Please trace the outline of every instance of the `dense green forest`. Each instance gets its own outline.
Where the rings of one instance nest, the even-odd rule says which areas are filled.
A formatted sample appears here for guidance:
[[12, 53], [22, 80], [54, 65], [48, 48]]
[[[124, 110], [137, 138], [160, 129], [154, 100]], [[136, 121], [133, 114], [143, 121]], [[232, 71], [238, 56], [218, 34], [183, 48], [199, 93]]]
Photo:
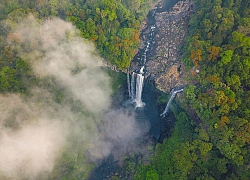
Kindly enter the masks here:
[[177, 121], [170, 138], [166, 139], [164, 143], [157, 146], [156, 155], [153, 159], [150, 165], [140, 167], [134, 179], [195, 179], [199, 180], [226, 179], [242, 179], [246, 180], [250, 178], [250, 87], [250, 0], [195, 0], [195, 12], [192, 16], [189, 23], [190, 27], [188, 36], [183, 49], [183, 60], [189, 68], [195, 66], [199, 73], [193, 71], [193, 76], [189, 80], [194, 83], [185, 88], [181, 106], [191, 114], [193, 119], [189, 118], [185, 112], [178, 112], [175, 110]]
[[[31, 0], [3, 0], [0, 4], [0, 20], [9, 20], [18, 21], [24, 14], [31, 13], [36, 14], [38, 19], [48, 19], [54, 16], [59, 17], [73, 23], [81, 32], [81, 36], [94, 42], [101, 55], [110, 63], [117, 66], [120, 69], [127, 69], [139, 43], [139, 30], [142, 20], [146, 17], [147, 13], [154, 1], [155, 0], [131, 0], [127, 1], [107, 0], [59, 0], [37, 0], [35, 1]], [[4, 39], [11, 35], [8, 31], [7, 27], [2, 27], [1, 39]], [[11, 47], [7, 47], [6, 51], [11, 52]], [[3, 43], [0, 47], [4, 50]]]
[[[192, 16], [189, 23], [189, 32], [182, 50], [183, 58], [188, 70], [194, 67], [200, 72], [194, 71], [189, 79], [193, 84], [186, 86], [180, 105], [187, 113], [182, 110], [173, 108], [177, 121], [170, 137], [161, 144], [157, 144], [154, 157], [149, 165], [138, 165], [133, 169], [134, 179], [145, 179], [149, 180], [166, 179], [194, 179], [201, 180], [224, 179], [250, 179], [250, 36], [250, 0], [195, 0], [195, 12]], [[83, 110], [79, 110], [79, 104], [66, 96], [65, 90], [61, 87], [55, 86], [54, 79], [39, 78], [35, 75], [29, 62], [25, 56], [20, 57], [19, 51], [21, 46], [17, 35], [13, 32], [18, 24], [31, 15], [39, 22], [48, 21], [54, 17], [59, 17], [75, 25], [79, 31], [80, 36], [93, 42], [98, 50], [98, 53], [110, 63], [123, 70], [128, 68], [137, 48], [139, 41], [139, 27], [155, 0], [1, 0], [0, 5], [0, 90], [1, 94], [14, 93], [20, 93], [25, 97], [31, 96], [31, 88], [38, 87], [46, 89], [53, 94], [53, 100], [45, 103], [50, 104], [70, 103], [77, 115], [81, 116], [87, 113]], [[64, 149], [51, 174], [41, 179], [83, 179], [87, 177], [89, 172], [96, 164], [86, 164], [87, 158], [83, 156], [80, 141], [76, 141], [73, 149]], [[34, 53], [28, 50], [27, 55]], [[119, 86], [115, 82], [113, 86]], [[25, 48], [29, 50], [29, 45]], [[12, 127], [11, 123], [7, 125]]]

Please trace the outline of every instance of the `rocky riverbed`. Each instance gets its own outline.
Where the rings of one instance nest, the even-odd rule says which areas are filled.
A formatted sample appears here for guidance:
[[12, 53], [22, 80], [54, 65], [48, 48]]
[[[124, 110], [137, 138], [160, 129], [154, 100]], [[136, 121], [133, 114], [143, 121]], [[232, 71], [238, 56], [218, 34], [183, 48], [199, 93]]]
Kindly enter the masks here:
[[[152, 41], [151, 47], [147, 55], [147, 60], [145, 65], [145, 76], [148, 80], [153, 81], [158, 89], [165, 92], [169, 92], [173, 88], [179, 86], [183, 86], [187, 83], [184, 79], [190, 72], [185, 71], [185, 65], [181, 61], [181, 55], [180, 51], [184, 43], [184, 39], [188, 32], [188, 24], [190, 16], [193, 12], [194, 5], [192, 0], [178, 1], [170, 10], [166, 11], [160, 10], [165, 0], [161, 0], [151, 11], [151, 16], [153, 17], [148, 17], [142, 25], [141, 30], [141, 40], [140, 44], [139, 49], [143, 49], [147, 41], [148, 34], [152, 25], [152, 20], [153, 18], [156, 27], [155, 34]], [[130, 71], [135, 71], [141, 64], [137, 60], [136, 55], [131, 64]]]

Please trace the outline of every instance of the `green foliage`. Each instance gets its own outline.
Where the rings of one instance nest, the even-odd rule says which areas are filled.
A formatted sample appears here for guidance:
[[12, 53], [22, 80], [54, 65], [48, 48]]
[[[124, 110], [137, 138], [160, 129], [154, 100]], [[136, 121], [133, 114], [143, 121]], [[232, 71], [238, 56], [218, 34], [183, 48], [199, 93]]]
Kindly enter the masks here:
[[195, 89], [196, 87], [194, 85], [190, 84], [186, 89], [185, 87], [184, 93], [186, 98], [190, 99], [194, 99], [196, 97], [195, 93]]
[[9, 63], [3, 63], [4, 66], [0, 69], [0, 92], [16, 92], [25, 93], [28, 89], [29, 84], [35, 83], [34, 82], [34, 77], [31, 70], [30, 65], [25, 62], [21, 59], [18, 58], [18, 59], [13, 60], [13, 62], [11, 62], [11, 67], [7, 65]]
[[220, 55], [222, 57], [221, 60], [222, 64], [220, 65], [222, 66], [227, 64], [231, 61], [233, 53], [231, 50], [225, 50], [227, 51], [223, 51]]
[[56, 166], [55, 167], [50, 175], [49, 179], [53, 180], [57, 179], [59, 180], [64, 179], [62, 180], [73, 179], [71, 180], [85, 179], [87, 178], [89, 173], [95, 166], [95, 164], [87, 161], [86, 158], [79, 148], [77, 148], [73, 150], [67, 149], [65, 149], [60, 159], [56, 162]]
[[157, 144], [157, 153], [150, 166], [143, 167], [137, 173], [135, 177], [140, 177], [145, 180], [147, 174], [153, 171], [158, 173], [160, 179], [224, 179], [225, 177], [229, 179], [246, 179], [249, 169], [249, 149], [250, 133], [249, 116], [250, 112], [249, 101], [249, 81], [250, 77], [249, 64], [249, 35], [250, 29], [248, 17], [244, 17], [247, 13], [242, 13], [243, 8], [247, 12], [243, 6], [248, 2], [246, 0], [238, 1], [225, 0], [211, 1], [199, 0], [195, 1], [197, 13], [194, 14], [190, 21], [190, 32], [183, 50], [183, 60], [188, 66], [192, 65], [200, 69], [200, 73], [193, 78], [198, 84], [195, 86], [191, 84], [186, 87], [184, 91], [184, 97], [185, 107], [191, 107], [199, 120], [195, 122], [198, 127], [194, 130], [192, 123], [184, 113], [175, 114], [178, 120], [174, 128], [172, 135], [162, 144]]
[[199, 139], [203, 140], [204, 141], [209, 141], [209, 136], [207, 132], [203, 129], [199, 129]]
[[148, 172], [147, 170], [146, 176], [146, 180], [159, 180], [159, 176], [156, 170], [149, 170]]
[[[147, 1], [147, 2], [135, 0], [130, 2], [122, 2], [114, 0], [111, 1], [103, 0], [101, 1], [86, 2], [82, 9], [73, 11], [72, 7], [67, 9], [66, 18], [74, 24], [75, 24], [77, 28], [81, 30], [83, 37], [89, 39], [95, 43], [99, 51], [104, 58], [110, 63], [116, 65], [120, 69], [127, 69], [129, 66], [139, 42], [139, 32], [140, 22], [144, 19], [146, 15], [144, 13], [148, 11], [147, 7], [146, 10], [144, 5], [153, 3], [151, 1]], [[144, 15], [142, 16], [137, 16], [139, 11]], [[135, 6], [131, 6], [131, 3], [135, 5], [136, 4], [138, 5], [135, 10]]]
[[90, 1], [78, 0], [77, 2], [72, 0], [61, 0], [60, 2], [57, 0], [47, 0], [49, 1], [38, 0], [34, 3], [28, 0], [24, 2], [12, 1], [4, 1], [0, 3], [0, 9], [5, 10], [0, 12], [0, 19], [4, 19], [8, 16], [10, 21], [9, 26], [15, 26], [22, 17], [26, 16], [31, 12], [36, 16], [43, 18], [51, 16], [58, 16], [71, 22], [81, 31], [83, 37], [95, 42], [97, 48], [102, 56], [111, 64], [115, 65], [120, 69], [126, 69], [128, 68], [138, 46], [139, 42], [139, 32], [140, 24], [145, 17], [154, 0], [142, 1], [138, 0], [122, 1], [112, 0]]
[[[197, 14], [196, 12], [189, 22], [193, 24], [190, 28], [190, 32], [187, 38], [187, 44], [185, 44], [183, 61], [188, 64], [192, 63], [196, 67], [200, 67], [200, 73], [192, 78], [198, 83], [195, 88], [189, 85], [184, 91], [185, 97], [184, 101], [194, 110], [201, 123], [198, 125], [203, 129], [197, 129], [198, 134], [197, 139], [192, 142], [198, 145], [198, 150], [201, 156], [200, 160], [202, 164], [198, 163], [192, 169], [190, 175], [190, 179], [219, 179], [227, 177], [232, 180], [237, 176], [241, 179], [245, 178], [243, 169], [247, 169], [249, 159], [248, 146], [249, 146], [248, 139], [250, 138], [248, 134], [249, 120], [249, 97], [248, 99], [250, 73], [249, 69], [250, 47], [250, 42], [249, 35], [250, 29], [249, 12], [246, 6], [249, 5], [249, 1], [245, 0], [234, 1], [230, 0], [221, 1], [195, 1]], [[203, 61], [193, 61], [194, 53], [205, 48], [208, 53], [202, 53], [202, 57]], [[212, 174], [209, 168], [214, 169], [208, 163], [214, 164], [216, 173]], [[231, 167], [235, 174], [231, 173], [228, 167]], [[211, 160], [206, 159], [208, 156]]]
[[164, 104], [164, 105], [168, 102], [169, 98], [169, 95], [165, 93], [161, 92], [160, 96], [158, 97], [157, 102], [159, 104]]
[[9, 90], [9, 92], [14, 91], [16, 90], [16, 86], [18, 86], [18, 81], [16, 79], [16, 71], [13, 69], [11, 69], [7, 66], [5, 66], [1, 69], [0, 74], [0, 82], [1, 86], [0, 87], [0, 91], [4, 92], [8, 92]]

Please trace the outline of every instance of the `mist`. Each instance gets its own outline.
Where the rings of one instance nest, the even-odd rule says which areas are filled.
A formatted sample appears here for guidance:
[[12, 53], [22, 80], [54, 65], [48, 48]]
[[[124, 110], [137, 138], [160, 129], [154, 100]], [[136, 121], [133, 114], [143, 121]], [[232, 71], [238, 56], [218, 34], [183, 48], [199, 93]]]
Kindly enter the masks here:
[[[55, 99], [55, 92], [46, 86], [39, 85], [34, 85], [28, 95], [16, 94], [8, 94], [0, 95], [0, 174], [7, 179], [36, 179], [42, 174], [49, 174], [55, 167], [62, 154], [65, 149], [72, 149], [79, 148], [80, 143], [80, 151], [86, 158], [88, 163], [95, 163], [111, 154], [115, 151], [120, 156], [126, 153], [126, 149], [131, 148], [131, 142], [135, 139], [141, 137], [148, 129], [148, 125], [138, 123], [135, 119], [135, 115], [132, 113], [123, 109], [117, 109], [115, 110], [110, 108], [112, 91], [110, 85], [110, 79], [106, 72], [101, 68], [102, 61], [95, 48], [92, 43], [80, 37], [80, 33], [74, 26], [69, 23], [57, 18], [53, 18], [48, 21], [38, 21], [32, 16], [28, 16], [15, 26], [11, 28], [11, 33], [15, 34], [18, 40], [18, 44], [11, 41], [5, 42], [15, 47], [19, 57], [31, 64], [33, 72], [41, 81], [46, 80], [55, 87], [58, 87], [62, 92], [64, 98], [58, 102]], [[76, 143], [79, 147], [74, 147]]]

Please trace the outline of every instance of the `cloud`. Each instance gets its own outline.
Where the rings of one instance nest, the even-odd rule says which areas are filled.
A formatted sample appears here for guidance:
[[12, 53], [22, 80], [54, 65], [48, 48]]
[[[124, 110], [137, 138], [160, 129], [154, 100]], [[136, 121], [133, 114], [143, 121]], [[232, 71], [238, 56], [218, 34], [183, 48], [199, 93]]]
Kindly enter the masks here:
[[97, 55], [93, 44], [79, 37], [78, 32], [73, 25], [58, 18], [54, 18], [49, 21], [45, 21], [43, 24], [39, 25], [34, 18], [30, 17], [22, 23], [15, 32], [21, 40], [25, 48], [20, 54], [23, 58], [28, 60], [32, 65], [35, 73], [40, 77], [53, 76], [57, 81], [60, 84], [70, 92], [71, 92], [75, 99], [80, 100], [89, 111], [96, 113], [100, 112], [108, 108], [110, 103], [110, 97], [111, 92], [108, 75], [101, 70], [101, 58]]
[[126, 147], [131, 140], [135, 137], [139, 137], [142, 133], [141, 125], [136, 121], [135, 120], [135, 116], [134, 112], [130, 112], [127, 110], [123, 109], [120, 109], [116, 110], [111, 110], [106, 113], [104, 117], [102, 129], [105, 133], [106, 139]]
[[67, 123], [62, 121], [59, 116], [57, 120], [53, 118], [46, 107], [41, 110], [38, 104], [30, 103], [24, 102], [19, 95], [12, 95], [10, 94], [6, 96], [0, 96], [0, 105], [1, 109], [0, 122], [0, 157], [0, 173], [8, 178], [19, 179], [20, 176], [32, 179], [40, 172], [50, 172], [53, 168], [55, 159], [59, 156], [61, 150], [66, 143], [67, 129]]
[[55, 94], [54, 89], [44, 84], [32, 87], [29, 96], [14, 94], [10, 94], [0, 95], [0, 174], [8, 179], [35, 179], [42, 173], [49, 174], [65, 149], [72, 149], [76, 148], [74, 143], [81, 144], [81, 151], [91, 163], [108, 156], [114, 150], [120, 154], [124, 154], [130, 145], [131, 141], [143, 135], [147, 129], [147, 125], [138, 124], [133, 113], [123, 109], [115, 110], [110, 109], [111, 94], [110, 81], [109, 77], [101, 67], [101, 59], [96, 52], [93, 44], [81, 38], [78, 31], [74, 26], [69, 23], [57, 18], [53, 18], [49, 21], [41, 22], [37, 21], [34, 17], [29, 16], [12, 29], [12, 33], [20, 40], [14, 44], [19, 57], [31, 64], [34, 74], [42, 80], [48, 80], [49, 84], [62, 90], [63, 97], [59, 104], [55, 99]]
[[115, 159], [119, 158], [123, 156], [128, 152], [133, 151], [134, 153], [139, 152], [141, 150], [139, 146], [140, 145], [135, 143], [142, 142], [137, 140], [139, 139], [143, 140], [142, 139], [143, 136], [147, 133], [149, 129], [149, 125], [147, 121], [140, 122], [136, 120], [136, 116], [135, 112], [128, 109], [127, 109], [119, 108], [121, 109], [116, 109], [110, 110], [106, 113], [105, 113], [101, 126], [101, 131], [103, 134], [103, 140], [108, 144], [111, 146], [110, 149]]

